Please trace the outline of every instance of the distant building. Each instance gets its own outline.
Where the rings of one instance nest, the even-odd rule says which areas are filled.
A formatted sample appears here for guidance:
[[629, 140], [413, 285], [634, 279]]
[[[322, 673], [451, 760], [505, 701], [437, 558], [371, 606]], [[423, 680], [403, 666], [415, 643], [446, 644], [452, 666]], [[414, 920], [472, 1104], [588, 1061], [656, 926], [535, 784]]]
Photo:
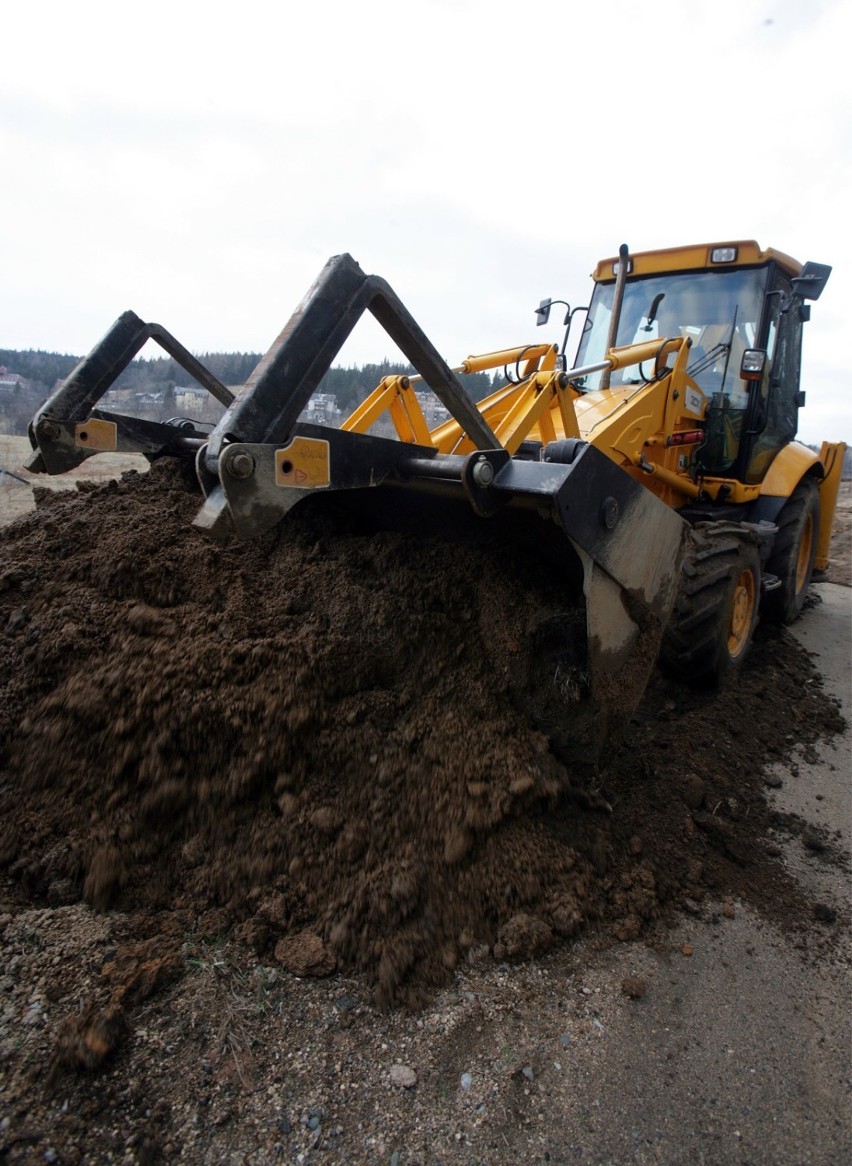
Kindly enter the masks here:
[[315, 393], [306, 406], [302, 416], [307, 422], [318, 424], [333, 424], [339, 414], [336, 395], [331, 393]]
[[203, 407], [208, 395], [205, 389], [190, 387], [180, 387], [176, 386], [173, 391], [176, 407], [180, 410], [190, 413]]
[[448, 420], [450, 416], [449, 412], [432, 392], [428, 390], [418, 390], [415, 394], [427, 425], [431, 428]]

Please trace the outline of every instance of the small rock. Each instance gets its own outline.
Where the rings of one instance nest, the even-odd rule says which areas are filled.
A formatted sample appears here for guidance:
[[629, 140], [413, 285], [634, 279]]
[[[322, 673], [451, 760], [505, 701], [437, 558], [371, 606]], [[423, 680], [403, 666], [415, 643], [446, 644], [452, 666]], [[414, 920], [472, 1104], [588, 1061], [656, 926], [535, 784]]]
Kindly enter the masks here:
[[684, 782], [682, 790], [682, 796], [687, 807], [693, 810], [698, 810], [704, 802], [706, 791], [705, 783], [701, 778], [696, 775], [689, 775]]
[[528, 1080], [532, 1081], [534, 1078], [534, 1071], [532, 1066], [528, 1065], [523, 1067], [522, 1072], [524, 1077]]
[[728, 918], [736, 918], [736, 913], [734, 905], [730, 900], [725, 900], [722, 905], [722, 914]]
[[825, 841], [816, 828], [808, 824], [803, 831], [801, 837], [803, 845], [808, 849], [818, 853], [824, 852], [827, 849]]
[[693, 954], [693, 947], [690, 943], [686, 942], [681, 947], [681, 954], [685, 957], [691, 957]]
[[461, 1087], [464, 1091], [468, 1091], [471, 1089], [473, 1081], [472, 1076], [468, 1071], [461, 1074], [460, 1083]]
[[764, 775], [764, 783], [767, 787], [775, 789], [783, 787], [783, 780], [780, 775], [773, 773]]
[[401, 1064], [393, 1064], [390, 1070], [390, 1077], [391, 1083], [401, 1088], [410, 1089], [414, 1087], [417, 1083], [417, 1073], [411, 1068]]
[[647, 987], [645, 981], [638, 977], [634, 976], [626, 976], [622, 982], [622, 992], [627, 996], [633, 999], [640, 999], [645, 995]]
[[6, 627], [6, 633], [11, 634], [23, 627], [27, 620], [27, 613], [25, 609], [21, 608], [14, 611], [10, 614]]
[[339, 1011], [350, 1011], [357, 1007], [358, 1002], [358, 998], [353, 995], [344, 995], [335, 1000], [334, 1007]]
[[835, 910], [826, 904], [819, 903], [814, 906], [814, 915], [817, 920], [823, 923], [832, 924], [836, 922], [837, 914]]

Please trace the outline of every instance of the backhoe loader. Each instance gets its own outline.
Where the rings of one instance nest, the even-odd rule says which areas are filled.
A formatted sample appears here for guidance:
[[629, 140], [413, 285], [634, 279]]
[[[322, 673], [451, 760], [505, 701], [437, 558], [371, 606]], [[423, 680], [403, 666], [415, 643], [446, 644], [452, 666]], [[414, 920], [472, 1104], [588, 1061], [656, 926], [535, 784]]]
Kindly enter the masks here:
[[[575, 360], [565, 355], [576, 310], [566, 307], [563, 337], [467, 358], [451, 369], [387, 283], [365, 273], [349, 255], [333, 256], [244, 387], [234, 395], [164, 329], [127, 311], [37, 413], [30, 427], [33, 472], [62, 473], [102, 450], [139, 451], [152, 460], [166, 455], [193, 458], [204, 499], [194, 525], [211, 536], [250, 538], [277, 525], [297, 503], [329, 496], [386, 513], [420, 513], [426, 497], [439, 524], [463, 510], [491, 523], [496, 538], [521, 538], [535, 555], [553, 554], [564, 563], [567, 610], [579, 595], [585, 619], [555, 621], [552, 633], [537, 637], [538, 666], [551, 680], [550, 722], [582, 705], [586, 718], [572, 718], [570, 733], [596, 756], [616, 740], [634, 711], [656, 661], [686, 681], [718, 681], [741, 665], [761, 608], [767, 618], [790, 623], [802, 609], [813, 569], [825, 569], [844, 446], [826, 442], [819, 453], [794, 440], [804, 396], [799, 383], [802, 326], [831, 273], [825, 265], [799, 262], [749, 240], [629, 254], [627, 247], [598, 264]], [[151, 337], [225, 407], [215, 427], [180, 418], [156, 423], [98, 408], [101, 398]], [[407, 358], [413, 371], [386, 377], [337, 429], [299, 419], [355, 323], [368, 310]], [[457, 379], [462, 374], [503, 369], [501, 387], [476, 404]], [[426, 387], [442, 402], [449, 418], [429, 429], [416, 390]], [[547, 325], [556, 302], [544, 299], [536, 311], [538, 325]], [[394, 436], [377, 436], [379, 421], [391, 422]]]

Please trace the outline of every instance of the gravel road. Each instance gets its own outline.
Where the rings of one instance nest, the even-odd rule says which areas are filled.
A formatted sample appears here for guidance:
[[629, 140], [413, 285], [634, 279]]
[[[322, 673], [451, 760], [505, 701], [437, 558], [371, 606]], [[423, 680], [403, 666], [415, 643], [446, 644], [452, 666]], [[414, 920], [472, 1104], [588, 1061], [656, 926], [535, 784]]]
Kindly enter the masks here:
[[[846, 734], [789, 766], [770, 771], [783, 782], [772, 795], [779, 809], [831, 830], [846, 864], [826, 863], [824, 854], [796, 840], [778, 838], [783, 864], [829, 909], [845, 918], [842, 940], [827, 926], [824, 944], [786, 935], [741, 905], [680, 922], [664, 950], [615, 949], [597, 963], [589, 952], [586, 977], [607, 1006], [600, 1014], [603, 1035], [584, 1054], [575, 1079], [581, 1087], [565, 1112], [563, 1161], [665, 1163], [833, 1164], [850, 1161], [850, 965], [848, 871], [852, 801], [852, 737]], [[797, 637], [815, 656], [827, 689], [842, 701], [844, 714], [849, 720], [852, 590], [833, 584], [815, 586], [816, 602], [793, 629]], [[609, 988], [627, 974], [640, 976], [649, 986], [641, 1001], [620, 1000]]]

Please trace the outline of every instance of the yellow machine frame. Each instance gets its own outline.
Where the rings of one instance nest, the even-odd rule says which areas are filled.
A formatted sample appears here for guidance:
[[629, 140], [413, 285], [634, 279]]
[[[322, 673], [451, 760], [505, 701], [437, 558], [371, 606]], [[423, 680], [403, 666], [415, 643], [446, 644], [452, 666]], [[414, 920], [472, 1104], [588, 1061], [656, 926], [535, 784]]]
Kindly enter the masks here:
[[[571, 375], [557, 370], [558, 347], [553, 344], [526, 345], [465, 358], [453, 372], [467, 374], [517, 366], [521, 375], [479, 402], [478, 409], [503, 446], [513, 456], [525, 441], [551, 442], [571, 437], [588, 441], [669, 505], [678, 508], [697, 498], [739, 504], [755, 503], [761, 496], [788, 498], [803, 477], [813, 475], [819, 484], [822, 519], [815, 560], [816, 569], [825, 569], [845, 444], [825, 442], [819, 454], [798, 442], [791, 442], [777, 454], [761, 484], [747, 484], [732, 478], [702, 476], [696, 481], [688, 470], [690, 452], [703, 442], [704, 392], [686, 370], [689, 346], [683, 336], [610, 349], [606, 356], [611, 371], [653, 361], [660, 376], [647, 383], [583, 394], [571, 384]], [[433, 447], [441, 453], [470, 454], [476, 447], [457, 420], [449, 420], [429, 430], [414, 389], [422, 377], [387, 376], [341, 425], [344, 430], [365, 434], [386, 413], [402, 441]], [[801, 273], [802, 265], [780, 251], [762, 250], [753, 240], [680, 247], [630, 255], [631, 274], [662, 274], [679, 271], [762, 265], [774, 260], [792, 277]], [[599, 261], [592, 278], [597, 282], [612, 280], [617, 258]], [[735, 250], [736, 259], [723, 265], [711, 262], [711, 254], [722, 246]], [[666, 373], [665, 364], [673, 353], [675, 359]]]

